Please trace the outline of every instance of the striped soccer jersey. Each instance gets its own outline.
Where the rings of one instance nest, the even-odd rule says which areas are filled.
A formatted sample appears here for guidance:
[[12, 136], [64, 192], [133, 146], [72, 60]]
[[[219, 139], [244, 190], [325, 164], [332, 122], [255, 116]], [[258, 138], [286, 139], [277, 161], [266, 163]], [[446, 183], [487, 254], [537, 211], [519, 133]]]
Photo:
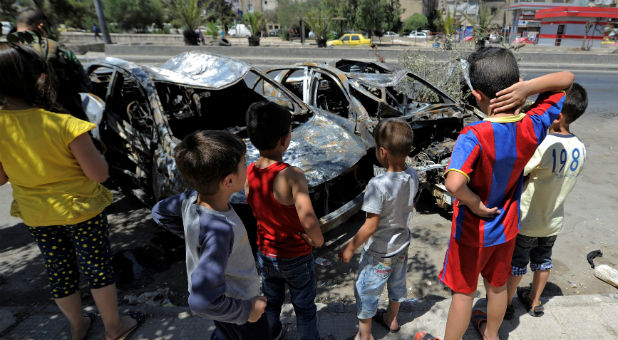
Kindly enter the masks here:
[[564, 99], [564, 92], [541, 94], [527, 113], [506, 117], [489, 118], [466, 126], [460, 133], [453, 150], [450, 162], [445, 172], [454, 171], [460, 172], [467, 177], [469, 188], [478, 195], [483, 203], [489, 208], [498, 207], [499, 213], [495, 218], [481, 219], [456, 201], [454, 207], [451, 235], [458, 242], [469, 246], [488, 247], [504, 243], [514, 238], [518, 233], [520, 220], [519, 203], [522, 191], [524, 167], [546, 135], [548, 128], [561, 112]]

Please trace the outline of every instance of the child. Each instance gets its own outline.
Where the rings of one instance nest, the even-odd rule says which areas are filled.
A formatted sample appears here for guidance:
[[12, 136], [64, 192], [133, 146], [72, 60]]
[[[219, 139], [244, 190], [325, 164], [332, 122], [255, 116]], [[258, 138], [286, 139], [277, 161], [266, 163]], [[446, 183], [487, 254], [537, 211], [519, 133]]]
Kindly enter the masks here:
[[186, 260], [189, 296], [188, 301], [191, 310], [203, 316], [213, 319], [218, 333], [226, 339], [271, 339], [268, 324], [263, 314], [267, 299], [259, 295], [259, 279], [244, 225], [228, 201], [232, 194], [242, 190], [246, 181], [245, 144], [237, 137], [225, 131], [197, 131], [187, 136], [175, 149], [174, 156], [178, 169], [184, 180], [193, 189], [158, 202], [152, 209], [153, 220], [186, 240]]
[[[407, 297], [406, 282], [407, 256], [411, 235], [408, 227], [412, 216], [415, 195], [418, 189], [418, 177], [414, 169], [406, 167], [405, 160], [412, 148], [413, 134], [411, 127], [404, 120], [391, 118], [380, 121], [374, 130], [377, 160], [386, 168], [386, 172], [371, 179], [366, 188], [362, 210], [367, 213], [366, 221], [340, 254], [342, 261], [349, 262], [357, 248], [363, 245], [359, 267], [359, 272], [355, 285], [355, 293], [357, 304], [357, 316], [359, 320], [359, 330], [354, 339], [373, 339], [371, 331], [371, 318], [391, 332], [396, 332], [400, 329], [397, 318], [400, 302]], [[386, 311], [381, 309], [376, 312], [378, 301], [384, 287], [388, 283], [389, 306]]]
[[248, 167], [246, 191], [247, 200], [257, 220], [258, 265], [262, 276], [262, 290], [268, 301], [265, 313], [272, 333], [277, 340], [285, 333], [280, 320], [281, 307], [285, 297], [285, 285], [288, 285], [296, 317], [298, 333], [301, 339], [319, 339], [317, 320], [317, 309], [314, 301], [316, 294], [316, 279], [313, 267], [312, 247], [319, 247], [324, 243], [318, 220], [313, 210], [308, 191], [308, 186], [303, 171], [282, 161], [283, 154], [290, 144], [291, 136], [291, 114], [286, 108], [274, 103], [265, 101], [252, 104], [247, 111], [247, 128], [250, 140], [260, 153], [259, 159]]
[[524, 169], [524, 176], [527, 176], [521, 199], [521, 224], [520, 231], [516, 238], [515, 250], [512, 259], [512, 273], [507, 283], [509, 304], [504, 318], [509, 319], [514, 316], [514, 309], [511, 302], [529, 262], [534, 273], [531, 294], [523, 290], [518, 290], [518, 296], [531, 315], [536, 316], [543, 316], [543, 307], [540, 301], [540, 296], [548, 279], [552, 266], [551, 255], [553, 245], [562, 228], [564, 212], [564, 202], [568, 194], [573, 188], [578, 177], [582, 170], [586, 156], [585, 146], [577, 137], [570, 132], [570, 124], [583, 114], [587, 106], [587, 95], [585, 90], [579, 83], [574, 83], [571, 90], [567, 93], [561, 113], [553, 122], [549, 129], [549, 134], [539, 146]]
[[[482, 274], [487, 294], [487, 315], [479, 310], [473, 312], [473, 324], [484, 339], [497, 339], [499, 330], [507, 304], [506, 282], [511, 272], [511, 260], [519, 225], [519, 201], [523, 184], [523, 168], [545, 136], [548, 128], [561, 111], [564, 92], [550, 93], [570, 87], [574, 76], [569, 72], [554, 73], [527, 81], [520, 81], [517, 63], [511, 52], [502, 48], [489, 47], [477, 50], [468, 57], [469, 73], [473, 89], [472, 93], [480, 109], [488, 115], [487, 119], [466, 126], [460, 134], [453, 150], [450, 163], [446, 170], [446, 187], [457, 200], [454, 205], [451, 235], [440, 277], [441, 282], [453, 290], [444, 339], [461, 339], [467, 329], [478, 280], [478, 274]], [[525, 101], [526, 97], [538, 93], [542, 93], [527, 114], [518, 114], [519, 108]]]
[[85, 339], [95, 317], [92, 313], [82, 315], [79, 288], [79, 270], [87, 279], [93, 297], [104, 323], [106, 339], [126, 338], [143, 321], [144, 315], [136, 311], [121, 317], [118, 312], [114, 273], [112, 268], [107, 219], [104, 209], [112, 202], [112, 194], [100, 184], [108, 178], [108, 166], [101, 154], [96, 150], [88, 133], [96, 124], [77, 119], [69, 115], [53, 113], [42, 109], [52, 103], [54, 91], [50, 81], [53, 76], [44, 60], [31, 48], [8, 43], [0, 43], [0, 95], [5, 98], [0, 114], [0, 185], [11, 182], [14, 200], [11, 207], [11, 215], [21, 218], [38, 245], [44, 259], [49, 279], [51, 295], [71, 325], [71, 339]]

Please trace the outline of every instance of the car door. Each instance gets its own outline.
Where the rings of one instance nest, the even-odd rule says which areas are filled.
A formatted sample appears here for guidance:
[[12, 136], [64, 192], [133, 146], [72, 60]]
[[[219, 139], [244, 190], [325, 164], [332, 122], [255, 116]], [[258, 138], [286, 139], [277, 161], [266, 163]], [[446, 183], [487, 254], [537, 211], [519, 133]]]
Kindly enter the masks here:
[[360, 45], [361, 40], [360, 39], [359, 35], [352, 35], [351, 38], [350, 45], [356, 46]]
[[346, 35], [348, 34], [344, 35], [342, 39], [341, 38], [343, 45], [349, 45], [350, 43], [350, 35]]
[[268, 70], [265, 74], [270, 78], [281, 84], [293, 93], [305, 103], [309, 103], [310, 92], [309, 91], [311, 75], [308, 66], [299, 66], [297, 67], [279, 68]]
[[87, 69], [92, 85], [92, 90], [94, 94], [104, 99], [103, 117], [99, 128], [101, 139], [106, 148], [105, 156], [113, 172], [118, 176], [130, 182], [133, 193], [142, 200], [147, 201], [150, 195], [151, 181], [152, 159], [152, 143], [155, 137], [154, 123], [148, 99], [138, 80], [122, 69], [109, 65], [92, 65]]

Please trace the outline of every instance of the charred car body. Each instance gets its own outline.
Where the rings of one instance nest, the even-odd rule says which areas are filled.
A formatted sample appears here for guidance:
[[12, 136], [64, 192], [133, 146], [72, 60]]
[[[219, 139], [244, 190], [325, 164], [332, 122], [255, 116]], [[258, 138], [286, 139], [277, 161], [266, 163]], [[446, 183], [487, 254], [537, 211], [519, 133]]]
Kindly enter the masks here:
[[452, 199], [444, 186], [443, 172], [450, 159], [450, 155], [456, 139], [464, 125], [482, 118], [472, 108], [458, 102], [436, 87], [410, 71], [391, 67], [381, 63], [371, 63], [349, 60], [339, 60], [328, 64], [302, 63], [287, 67], [268, 70], [267, 75], [284, 86], [300, 98], [308, 105], [318, 108], [352, 121], [355, 125], [366, 126], [371, 132], [380, 119], [399, 116], [409, 122], [414, 131], [414, 150], [410, 153], [409, 165], [415, 168], [420, 176], [423, 192], [434, 197], [438, 206], [449, 209], [452, 204]]
[[[88, 115], [99, 126], [96, 134], [107, 147], [106, 157], [115, 174], [129, 182], [135, 193], [147, 200], [158, 199], [186, 190], [173, 159], [174, 146], [185, 136], [197, 130], [210, 129], [225, 129], [244, 139], [247, 146], [247, 162], [254, 162], [260, 156], [247, 137], [244, 114], [251, 103], [263, 100], [271, 100], [288, 108], [293, 115], [292, 138], [289, 149], [284, 155], [284, 161], [303, 169], [306, 175], [314, 208], [324, 231], [334, 227], [359, 210], [365, 185], [373, 175], [373, 166], [367, 152], [373, 142], [366, 127], [355, 124], [356, 119], [347, 119], [305, 104], [287, 89], [247, 64], [226, 57], [194, 52], [186, 52], [175, 57], [158, 67], [141, 66], [116, 58], [107, 58], [95, 61], [86, 68], [92, 82], [92, 95], [84, 97], [84, 103], [89, 104]], [[242, 218], [253, 218], [242, 193], [238, 193], [231, 199]]]

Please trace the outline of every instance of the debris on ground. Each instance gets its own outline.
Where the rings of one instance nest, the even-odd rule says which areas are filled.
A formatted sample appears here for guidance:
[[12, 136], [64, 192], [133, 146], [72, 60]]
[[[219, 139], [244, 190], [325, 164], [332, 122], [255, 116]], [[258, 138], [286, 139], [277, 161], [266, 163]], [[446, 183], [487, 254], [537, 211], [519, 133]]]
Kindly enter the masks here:
[[167, 288], [159, 288], [152, 292], [145, 292], [141, 294], [137, 295], [125, 295], [124, 300], [127, 304], [132, 305], [162, 306], [169, 307], [174, 306], [169, 299], [168, 296], [170, 292], [170, 289], [166, 287]]

